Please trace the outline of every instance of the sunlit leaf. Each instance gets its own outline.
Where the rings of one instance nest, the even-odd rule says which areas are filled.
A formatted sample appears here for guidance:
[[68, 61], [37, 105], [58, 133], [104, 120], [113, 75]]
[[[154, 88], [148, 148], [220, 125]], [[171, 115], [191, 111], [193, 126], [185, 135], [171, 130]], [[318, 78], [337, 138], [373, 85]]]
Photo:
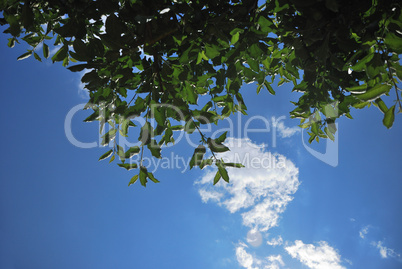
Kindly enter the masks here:
[[388, 129], [391, 128], [394, 122], [395, 116], [395, 105], [393, 105], [393, 106], [389, 108], [387, 112], [385, 112], [384, 116], [383, 121], [384, 127], [385, 125]]

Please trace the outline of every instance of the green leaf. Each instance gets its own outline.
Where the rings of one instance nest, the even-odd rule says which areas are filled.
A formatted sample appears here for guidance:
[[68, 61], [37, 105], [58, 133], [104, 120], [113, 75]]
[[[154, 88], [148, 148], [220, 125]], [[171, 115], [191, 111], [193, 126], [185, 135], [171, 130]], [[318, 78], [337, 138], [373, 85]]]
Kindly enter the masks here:
[[230, 149], [222, 144], [218, 144], [213, 140], [209, 138], [208, 137], [207, 142], [209, 147], [212, 152], [220, 153], [225, 152], [230, 150]]
[[353, 87], [350, 87], [346, 88], [346, 90], [352, 93], [357, 94], [361, 94], [367, 91], [367, 85], [366, 83], [364, 84]]
[[17, 60], [23, 60], [31, 56], [32, 55], [32, 51], [29, 51], [25, 53], [18, 57]]
[[110, 160], [109, 163], [113, 162], [115, 158], [115, 155], [113, 155]]
[[140, 166], [140, 172], [139, 176], [141, 184], [142, 185], [145, 187], [147, 182], [148, 172], [147, 173], [147, 168], [143, 166]]
[[239, 39], [240, 34], [241, 33], [237, 32], [233, 35], [232, 34], [231, 41], [231, 45], [234, 45]]
[[152, 173], [150, 172], [147, 173], [149, 179], [155, 183], [159, 183], [160, 181], [156, 179]]
[[389, 91], [392, 87], [391, 85], [383, 84], [379, 84], [370, 89], [364, 93], [363, 94], [355, 95], [355, 96], [361, 100], [366, 101], [373, 101], [378, 98], [382, 95], [388, 93]]
[[223, 166], [232, 167], [239, 168], [246, 167], [240, 163], [223, 163]]
[[113, 129], [109, 130], [106, 134], [102, 136], [103, 140], [102, 139], [101, 145], [104, 146], [108, 145], [110, 141], [111, 141], [115, 138], [117, 131], [117, 129]]
[[123, 163], [125, 160], [125, 153], [123, 147], [119, 146], [121, 145], [116, 145], [117, 149], [117, 153], [120, 158], [120, 159]]
[[213, 185], [216, 185], [219, 181], [221, 177], [219, 170], [218, 170], [214, 178]]
[[41, 62], [42, 62], [42, 60], [39, 55], [35, 52], [33, 52], [35, 59]]
[[187, 98], [186, 98], [189, 103], [192, 104], [197, 104], [198, 96], [195, 92], [193, 88], [192, 89], [190, 85], [187, 85], [185, 88], [186, 92]]
[[[196, 128], [195, 122], [192, 119], [190, 120], [186, 123], [184, 127], [184, 131], [190, 134], [194, 132]], [[172, 126], [172, 130], [174, 130], [173, 127], [175, 126]]]
[[53, 55], [51, 59], [52, 59], [53, 62], [62, 61], [67, 57], [68, 57], [68, 53], [67, 55], [68, 50], [68, 46], [65, 45], [63, 46]]
[[215, 46], [207, 45], [205, 47], [205, 52], [206, 56], [210, 59], [212, 59], [220, 55], [219, 51], [217, 50]]
[[88, 68], [88, 64], [80, 64], [72, 66], [71, 66], [66, 69], [68, 69], [73, 72], [78, 72], [82, 71], [86, 68]]
[[256, 89], [257, 94], [259, 94], [261, 89], [263, 86], [263, 84], [259, 84], [257, 87], [257, 91]]
[[393, 105], [393, 106], [389, 108], [387, 112], [385, 114], [383, 119], [383, 123], [388, 129], [392, 127], [395, 117], [395, 105]]
[[146, 122], [142, 127], [140, 132], [140, 136], [139, 136], [138, 140], [142, 142], [143, 145], [147, 145], [151, 140], [152, 134], [152, 127], [150, 123], [148, 122]]
[[366, 64], [371, 61], [374, 56], [374, 53], [370, 53], [362, 59], [357, 62], [354, 66], [350, 67], [353, 71], [361, 71], [365, 69], [366, 68]]
[[215, 139], [215, 143], [220, 144], [224, 142], [227, 136], [227, 131], [225, 132], [217, 138]]
[[226, 169], [220, 161], [216, 163], [218, 164], [217, 165], [220, 176], [227, 182], [229, 183], [229, 177]]
[[91, 122], [95, 120], [99, 117], [99, 112], [98, 110], [96, 111], [85, 119], [84, 118], [84, 122]]
[[206, 166], [212, 165], [213, 163], [213, 159], [209, 158], [211, 159], [202, 160], [202, 161], [199, 166], [200, 169], [202, 169]]
[[264, 80], [264, 84], [267, 89], [268, 90], [270, 94], [275, 95], [275, 92], [269, 82], [265, 81]]
[[324, 130], [328, 137], [333, 141], [335, 141], [335, 137], [334, 136], [330, 131], [328, 127], [325, 127]]
[[135, 169], [139, 167], [138, 166], [136, 163], [119, 163], [118, 166], [119, 166], [126, 169], [127, 170]]
[[157, 144], [155, 140], [152, 139], [147, 145], [148, 148], [151, 152], [152, 156], [154, 156], [156, 158], [160, 159], [161, 157], [161, 147]]
[[202, 163], [205, 152], [206, 154], [206, 150], [205, 146], [201, 145], [199, 145], [194, 151], [194, 152], [189, 164], [191, 170], [194, 166], [198, 166]]
[[128, 185], [129, 186], [135, 183], [137, 180], [139, 176], [137, 175], [136, 175], [132, 177]]
[[397, 53], [400, 54], [402, 53], [402, 38], [393, 33], [388, 33], [385, 38], [384, 41], [385, 44], [391, 49]]
[[269, 20], [263, 16], [260, 16], [258, 20], [258, 23], [260, 27], [260, 30], [267, 33], [270, 32], [271, 32], [271, 26], [273, 23]]
[[199, 52], [197, 58], [196, 64], [199, 65], [197, 64], [201, 63], [202, 59], [202, 54], [203, 53]]
[[43, 54], [45, 58], [48, 58], [49, 56], [49, 52], [50, 54], [49, 48], [47, 44], [43, 43]]
[[104, 160], [105, 159], [111, 156], [113, 152], [113, 149], [112, 149], [108, 151], [101, 156], [98, 161]]
[[15, 44], [16, 39], [14, 38], [9, 38], [8, 41], [8, 47], [12, 48], [16, 45]]
[[388, 108], [384, 102], [381, 98], [379, 98], [375, 100], [375, 104], [377, 105], [381, 112], [383, 112], [385, 114], [388, 110]]
[[311, 144], [313, 140], [317, 137], [315, 134], [311, 134], [309, 140], [307, 141]]
[[140, 147], [136, 146], [132, 146], [134, 147], [130, 147], [125, 153], [125, 158], [128, 159], [137, 154], [140, 152]]

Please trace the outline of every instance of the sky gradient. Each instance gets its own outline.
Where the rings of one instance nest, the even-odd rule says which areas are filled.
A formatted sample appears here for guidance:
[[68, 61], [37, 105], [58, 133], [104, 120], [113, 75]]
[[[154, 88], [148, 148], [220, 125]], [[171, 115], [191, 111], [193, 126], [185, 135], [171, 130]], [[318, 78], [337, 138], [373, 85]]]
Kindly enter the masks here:
[[[21, 268], [196, 268], [335, 268], [402, 268], [402, 180], [400, 171], [402, 120], [398, 114], [390, 131], [382, 125], [382, 113], [375, 107], [352, 111], [353, 120], [339, 119], [339, 135], [335, 149], [338, 155], [336, 168], [330, 165], [312, 155], [302, 143], [308, 139], [297, 127], [298, 121], [289, 119], [288, 113], [294, 106], [288, 101], [297, 99], [297, 94], [291, 92], [291, 85], [284, 85], [276, 89], [277, 95], [273, 96], [266, 92], [256, 93], [256, 86], [252, 84], [244, 85], [242, 90], [248, 109], [248, 116], [235, 116], [213, 128], [211, 133], [232, 126], [228, 142], [232, 150], [221, 155], [222, 159], [238, 158], [246, 162], [246, 168], [229, 170], [231, 184], [220, 183], [213, 187], [214, 168], [186, 170], [181, 161], [191, 157], [193, 149], [185, 139], [162, 151], [166, 165], [154, 173], [161, 182], [157, 184], [149, 183], [145, 189], [137, 183], [127, 188], [128, 182], [134, 174], [106, 161], [98, 162], [99, 156], [108, 150], [100, 147], [88, 149], [79, 148], [70, 143], [65, 134], [65, 119], [71, 109], [87, 101], [80, 81], [81, 74], [70, 72], [60, 65], [46, 61], [40, 63], [31, 57], [20, 62], [15, 59], [24, 52], [24, 45], [9, 49], [5, 34], [0, 34], [1, 73], [1, 101], [0, 112], [2, 151], [0, 166], [0, 268], [8, 269]], [[81, 142], [97, 142], [99, 130], [96, 123], [82, 123], [91, 111], [78, 111], [72, 119], [72, 134]], [[310, 146], [314, 150], [324, 153], [326, 140]], [[199, 138], [194, 136], [192, 140], [195, 144]]]

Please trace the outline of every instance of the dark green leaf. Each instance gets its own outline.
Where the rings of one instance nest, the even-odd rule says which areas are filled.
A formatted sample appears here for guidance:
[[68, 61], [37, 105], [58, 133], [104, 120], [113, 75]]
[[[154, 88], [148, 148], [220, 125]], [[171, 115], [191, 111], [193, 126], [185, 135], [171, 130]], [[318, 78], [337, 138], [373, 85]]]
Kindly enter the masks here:
[[206, 56], [210, 59], [212, 59], [220, 55], [219, 51], [217, 50], [215, 46], [211, 45], [206, 45], [205, 50], [206, 48], [205, 52]]
[[45, 58], [48, 58], [49, 56], [49, 52], [50, 54], [49, 49], [49, 48], [47, 44], [43, 43], [43, 49], [42, 47], [43, 51], [43, 54]]
[[154, 158], [159, 158], [160, 160], [161, 156], [161, 150], [160, 146], [156, 143], [156, 141], [152, 139], [147, 145], [148, 148], [151, 152], [152, 156], [156, 157]]
[[62, 61], [66, 58], [68, 57], [68, 46], [65, 45], [63, 46], [53, 55], [51, 59], [52, 59], [53, 62]]
[[136, 163], [119, 163], [118, 166], [119, 166], [126, 169], [127, 170], [135, 169], [139, 167], [138, 166]]
[[134, 147], [130, 147], [125, 153], [125, 158], [128, 159], [137, 154], [140, 152], [140, 147], [136, 146], [132, 146]]
[[32, 55], [32, 51], [29, 51], [25, 53], [18, 57], [17, 60], [22, 60], [27, 58], [31, 56]]
[[199, 145], [194, 151], [194, 152], [189, 164], [191, 169], [195, 166], [199, 166], [201, 163], [203, 159], [205, 152], [206, 154], [206, 150], [205, 146], [201, 145]]
[[269, 82], [265, 81], [264, 80], [264, 84], [267, 89], [268, 90], [270, 94], [275, 95], [275, 92]]
[[104, 160], [105, 159], [111, 156], [113, 152], [113, 149], [112, 149], [108, 151], [101, 156], [98, 161]]
[[142, 185], [145, 187], [147, 182], [148, 172], [146, 167], [142, 166], [140, 166], [140, 172], [139, 176], [141, 184]]
[[209, 147], [212, 152], [220, 153], [225, 152], [230, 150], [229, 148], [222, 144], [219, 144], [215, 143], [215, 141], [209, 138], [208, 138], [207, 142]]
[[35, 59], [41, 62], [42, 62], [42, 60], [39, 55], [35, 52], [33, 52]]

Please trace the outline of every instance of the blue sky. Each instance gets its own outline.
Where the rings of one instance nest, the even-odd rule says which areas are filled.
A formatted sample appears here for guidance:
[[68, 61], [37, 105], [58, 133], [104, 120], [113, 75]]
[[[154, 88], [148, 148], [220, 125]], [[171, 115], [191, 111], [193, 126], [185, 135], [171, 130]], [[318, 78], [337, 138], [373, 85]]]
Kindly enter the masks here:
[[[48, 61], [40, 63], [31, 58], [21, 61], [15, 59], [25, 51], [23, 45], [9, 50], [5, 34], [0, 36], [2, 106], [0, 110], [2, 153], [0, 165], [0, 268], [264, 268], [402, 268], [402, 183], [399, 166], [401, 162], [401, 117], [397, 116], [393, 127], [389, 130], [382, 126], [382, 115], [376, 107], [353, 111], [354, 120], [339, 119], [339, 136], [337, 141], [338, 165], [333, 167], [318, 159], [305, 149], [300, 131], [294, 128], [299, 121], [289, 119], [288, 112], [293, 108], [289, 101], [297, 98], [288, 84], [277, 89], [277, 97], [264, 92], [256, 96], [255, 85], [245, 85], [243, 89], [249, 117], [231, 118], [235, 131], [231, 135], [232, 151], [221, 156], [229, 159], [234, 157], [267, 160], [266, 165], [257, 161], [253, 167], [229, 171], [232, 183], [212, 186], [213, 169], [194, 169], [182, 173], [184, 166], [160, 168], [154, 173], [162, 183], [156, 184], [149, 183], [145, 189], [138, 184], [126, 187], [133, 174], [113, 164], [97, 161], [106, 148], [81, 149], [71, 144], [65, 134], [64, 121], [69, 111], [77, 105], [85, 103], [85, 95], [80, 90], [80, 76]], [[90, 111], [78, 111], [72, 119], [72, 133], [81, 142], [96, 142], [98, 138], [98, 126], [94, 123], [82, 123]], [[184, 139], [162, 152], [165, 156], [191, 157], [192, 150]], [[325, 140], [310, 147], [320, 152], [325, 152]], [[246, 124], [250, 128], [266, 131], [244, 134]], [[274, 136], [273, 119], [280, 119]], [[228, 128], [228, 122], [223, 122], [218, 128]]]

